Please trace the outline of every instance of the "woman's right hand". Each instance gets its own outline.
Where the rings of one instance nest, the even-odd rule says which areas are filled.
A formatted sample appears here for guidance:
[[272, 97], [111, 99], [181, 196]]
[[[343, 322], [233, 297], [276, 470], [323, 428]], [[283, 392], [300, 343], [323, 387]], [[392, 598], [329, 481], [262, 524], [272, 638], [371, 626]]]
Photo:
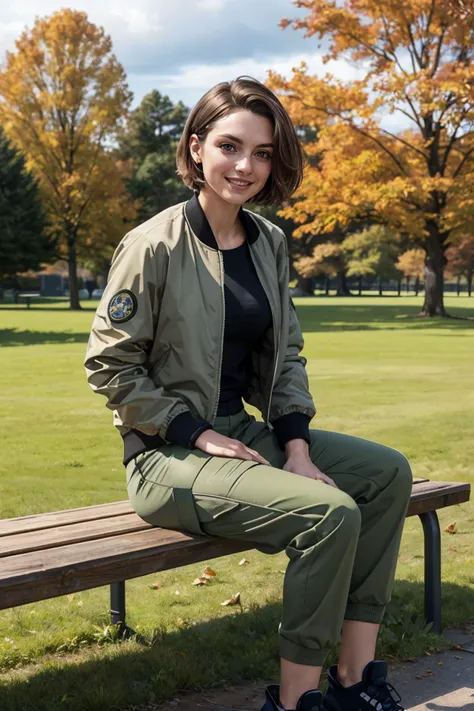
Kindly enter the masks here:
[[267, 460], [256, 451], [248, 447], [238, 440], [227, 437], [211, 429], [203, 431], [196, 441], [194, 446], [211, 455], [248, 460], [253, 460], [265, 465], [272, 466]]

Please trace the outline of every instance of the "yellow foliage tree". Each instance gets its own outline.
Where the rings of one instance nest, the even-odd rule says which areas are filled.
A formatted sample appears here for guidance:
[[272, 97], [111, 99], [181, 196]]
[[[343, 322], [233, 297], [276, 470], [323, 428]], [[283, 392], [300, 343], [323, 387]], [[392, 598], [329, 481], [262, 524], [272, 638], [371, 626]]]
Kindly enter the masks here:
[[[297, 20], [282, 19], [281, 26], [305, 30], [305, 37], [328, 38], [329, 49], [323, 60], [347, 58], [356, 63], [364, 76], [348, 84], [337, 80], [329, 72], [323, 78], [310, 75], [305, 62], [293, 70], [290, 80], [270, 70], [266, 84], [277, 93], [296, 125], [307, 125], [318, 130], [318, 141], [306, 147], [309, 155], [318, 158], [307, 167], [305, 179], [292, 204], [279, 213], [302, 224], [294, 233], [296, 237], [311, 232], [331, 232], [337, 226], [344, 231], [351, 220], [377, 221], [414, 240], [424, 248], [425, 299], [422, 314], [446, 316], [443, 299], [443, 279], [446, 249], [459, 232], [473, 225], [474, 199], [472, 188], [474, 168], [474, 63], [473, 0], [414, 0], [409, 4], [400, 0], [388, 3], [364, 0], [297, 0], [294, 5], [308, 9], [308, 15]], [[380, 116], [398, 112], [412, 123], [409, 129], [394, 133], [380, 126]]]
[[46, 18], [38, 18], [31, 31], [25, 30], [16, 43], [16, 51], [7, 53], [5, 63], [0, 74], [0, 120], [8, 136], [26, 154], [28, 167], [40, 178], [52, 232], [59, 237], [62, 253], [69, 265], [70, 301], [72, 309], [80, 308], [77, 279], [77, 258], [93, 260], [95, 252], [109, 252], [121, 236], [123, 219], [133, 218], [133, 208], [127, 201], [120, 166], [113, 161], [110, 145], [131, 100], [123, 68], [112, 53], [112, 42], [102, 29], [89, 22], [86, 13], [64, 9]]

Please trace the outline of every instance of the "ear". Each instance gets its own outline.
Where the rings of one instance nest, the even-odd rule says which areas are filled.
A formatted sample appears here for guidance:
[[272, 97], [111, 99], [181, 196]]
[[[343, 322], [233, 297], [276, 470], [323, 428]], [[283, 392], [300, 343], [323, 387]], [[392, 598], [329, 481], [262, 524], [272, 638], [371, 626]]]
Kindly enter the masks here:
[[196, 134], [192, 134], [189, 140], [189, 147], [191, 156], [194, 162], [198, 165], [202, 163], [202, 154], [201, 156], [202, 149], [201, 144]]

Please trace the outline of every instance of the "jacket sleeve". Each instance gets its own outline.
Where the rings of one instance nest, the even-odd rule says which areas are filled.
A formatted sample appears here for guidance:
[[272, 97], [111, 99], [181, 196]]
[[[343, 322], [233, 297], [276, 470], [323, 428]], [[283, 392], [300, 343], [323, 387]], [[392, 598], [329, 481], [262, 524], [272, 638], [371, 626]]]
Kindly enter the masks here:
[[[185, 438], [189, 446], [193, 446], [192, 438], [198, 429], [212, 427], [209, 423], [195, 419], [187, 405], [181, 398], [157, 385], [149, 375], [148, 356], [153, 344], [169, 257], [165, 243], [160, 243], [154, 250], [144, 235], [131, 231], [122, 241], [117, 248], [113, 258], [107, 285], [93, 321], [85, 359], [85, 367], [89, 384], [94, 391], [107, 397], [106, 406], [117, 413], [121, 424], [126, 428], [139, 430], [148, 435], [158, 435], [167, 443], [167, 428], [178, 415], [184, 426], [181, 439]], [[175, 440], [181, 436], [174, 427]]]
[[273, 389], [270, 419], [281, 448], [291, 439], [302, 438], [309, 442], [309, 422], [316, 415], [316, 410], [312, 396], [309, 389], [309, 384], [306, 368], [307, 359], [301, 355], [304, 345], [304, 339], [293, 302], [289, 292], [289, 259], [286, 240], [283, 232], [277, 228], [282, 237], [277, 254], [277, 267], [282, 299], [287, 304], [288, 314], [288, 324], [286, 350], [283, 365]]

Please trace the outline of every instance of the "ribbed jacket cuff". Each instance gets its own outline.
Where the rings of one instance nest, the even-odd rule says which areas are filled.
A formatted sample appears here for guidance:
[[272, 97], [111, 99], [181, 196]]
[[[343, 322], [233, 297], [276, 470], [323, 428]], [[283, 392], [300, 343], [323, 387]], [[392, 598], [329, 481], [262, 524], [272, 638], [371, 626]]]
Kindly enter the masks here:
[[197, 439], [201, 433], [208, 429], [212, 429], [212, 425], [206, 421], [195, 418], [189, 410], [176, 416], [169, 424], [166, 433], [166, 441], [183, 446], [190, 449], [194, 448]]
[[281, 416], [271, 423], [274, 429], [280, 447], [283, 451], [286, 443], [291, 440], [296, 439], [303, 439], [310, 445], [309, 425], [310, 419], [306, 414], [298, 412], [294, 412], [289, 414]]

